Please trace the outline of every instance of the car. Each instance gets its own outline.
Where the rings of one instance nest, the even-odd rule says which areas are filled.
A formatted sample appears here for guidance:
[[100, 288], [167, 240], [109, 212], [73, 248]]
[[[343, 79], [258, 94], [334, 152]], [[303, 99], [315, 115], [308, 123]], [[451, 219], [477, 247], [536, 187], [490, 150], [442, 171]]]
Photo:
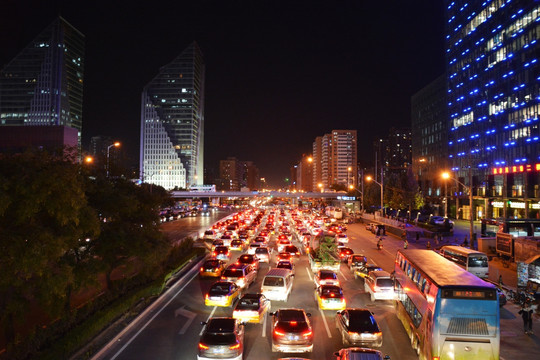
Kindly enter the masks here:
[[354, 345], [352, 346], [381, 347], [383, 342], [383, 338], [382, 333], [375, 319], [373, 314], [370, 310], [362, 308], [348, 308], [337, 312], [335, 320], [336, 327], [341, 336], [344, 346]]
[[343, 262], [347, 262], [349, 256], [353, 254], [354, 252], [351, 248], [347, 247], [341, 247], [343, 248], [339, 248], [338, 251], [340, 258]]
[[224, 241], [220, 239], [215, 239], [214, 241], [213, 239], [212, 246], [212, 251], [216, 250], [215, 249], [215, 247], [220, 246], [225, 246], [224, 243]]
[[288, 245], [283, 248], [282, 252], [287, 252], [291, 254], [291, 256], [296, 257], [300, 257], [300, 252], [298, 248], [294, 245]]
[[227, 307], [232, 306], [234, 302], [238, 299], [241, 289], [238, 285], [231, 281], [216, 281], [210, 288], [208, 292], [205, 296], [205, 306], [214, 306]]
[[257, 273], [255, 269], [251, 265], [235, 263], [228, 266], [222, 273], [221, 280], [234, 282], [241, 288], [246, 288], [250, 286], [256, 279]]
[[431, 216], [429, 219], [429, 223], [432, 224], [441, 226], [448, 225], [448, 227], [453, 227], [454, 224], [453, 221], [445, 217], [439, 216]]
[[336, 273], [330, 270], [319, 270], [314, 276], [314, 281], [316, 286], [318, 287], [322, 285], [334, 285], [339, 286], [340, 284]]
[[206, 322], [200, 322], [205, 326], [199, 341], [197, 358], [198, 360], [219, 359], [241, 360], [243, 358], [244, 340], [244, 325], [240, 323], [235, 319], [231, 317], [212, 317]]
[[366, 278], [368, 275], [370, 271], [381, 271], [382, 269], [377, 265], [372, 263], [368, 263], [354, 271], [354, 275], [355, 279], [360, 278]]
[[270, 249], [266, 247], [259, 247], [255, 249], [255, 251], [254, 255], [258, 258], [259, 262], [263, 262], [268, 263], [270, 262]]
[[254, 255], [256, 250], [257, 249], [262, 246], [260, 243], [251, 243], [248, 248], [247, 251], [248, 254], [250, 254]]
[[226, 264], [224, 261], [216, 259], [209, 259], [204, 262], [200, 268], [199, 275], [201, 277], [221, 277], [222, 273], [225, 269]]
[[259, 269], [259, 262], [257, 257], [253, 254], [241, 254], [243, 255], [239, 256], [236, 262], [239, 264], [245, 264], [252, 265], [252, 266], [257, 272]]
[[349, 239], [347, 235], [343, 233], [337, 233], [335, 236], [335, 241], [344, 243], [348, 243], [349, 241]]
[[281, 239], [277, 241], [277, 248], [278, 252], [282, 252], [285, 247], [285, 246], [292, 245], [291, 241], [287, 239]]
[[283, 260], [292, 261], [293, 261], [293, 256], [288, 252], [280, 252], [277, 257], [277, 260], [278, 262]]
[[341, 310], [346, 308], [346, 301], [343, 294], [341, 287], [334, 285], [322, 285], [317, 288], [315, 292], [315, 296], [319, 309], [324, 310]]
[[292, 261], [288, 260], [281, 260], [277, 262], [276, 268], [282, 268], [290, 270], [293, 274], [294, 272], [294, 265]]
[[226, 246], [216, 246], [213, 251], [212, 254], [213, 257], [219, 260], [221, 260], [228, 261], [230, 258], [230, 252], [228, 247]]
[[216, 235], [216, 232], [214, 230], [210, 229], [205, 231], [202, 237], [205, 240], [214, 240]]
[[233, 239], [231, 235], [223, 234], [220, 238], [223, 242], [225, 246], [229, 246], [231, 242]]
[[336, 360], [390, 360], [390, 357], [387, 355], [383, 356], [382, 352], [378, 350], [367, 348], [355, 347], [350, 348], [345, 348], [338, 351], [333, 354], [336, 356]]
[[499, 288], [497, 288], [497, 290], [499, 301], [499, 306], [502, 307], [507, 303], [507, 298], [504, 292]]
[[262, 294], [244, 294], [239, 300], [233, 312], [233, 318], [234, 318], [241, 322], [263, 323], [264, 318], [270, 309], [272, 303]]
[[242, 251], [244, 247], [244, 243], [242, 240], [238, 239], [235, 239], [231, 241], [229, 248], [232, 251]]
[[348, 258], [347, 262], [349, 269], [353, 272], [358, 269], [366, 265], [367, 261], [367, 257], [362, 254], [351, 254]]
[[309, 318], [312, 314], [306, 313], [303, 309], [293, 308], [287, 308], [285, 309], [280, 309], [270, 314], [272, 317], [272, 352], [300, 353], [303, 352], [312, 352], [313, 348], [313, 330]]

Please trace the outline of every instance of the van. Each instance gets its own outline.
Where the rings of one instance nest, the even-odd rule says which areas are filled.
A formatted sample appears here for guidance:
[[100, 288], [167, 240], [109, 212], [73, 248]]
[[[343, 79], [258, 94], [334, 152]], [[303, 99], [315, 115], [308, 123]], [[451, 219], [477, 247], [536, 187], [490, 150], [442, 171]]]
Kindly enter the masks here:
[[394, 281], [392, 277], [387, 271], [378, 271], [371, 271], [365, 279], [364, 283], [365, 291], [370, 294], [371, 301], [380, 300], [395, 300]]
[[271, 300], [287, 301], [293, 286], [293, 280], [294, 274], [290, 270], [281, 268], [271, 268], [268, 272], [264, 278], [262, 284], [261, 289], [261, 293]]
[[228, 266], [222, 273], [221, 280], [233, 282], [241, 288], [248, 288], [256, 279], [257, 273], [251, 265], [245, 264], [240, 264], [236, 263]]

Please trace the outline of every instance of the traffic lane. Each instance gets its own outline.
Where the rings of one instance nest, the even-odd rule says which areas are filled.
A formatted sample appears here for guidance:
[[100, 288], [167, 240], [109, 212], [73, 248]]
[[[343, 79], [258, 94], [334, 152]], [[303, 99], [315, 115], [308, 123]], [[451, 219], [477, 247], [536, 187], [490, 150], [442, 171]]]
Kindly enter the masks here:
[[163, 223], [160, 226], [160, 231], [166, 234], [169, 240], [174, 241], [178, 241], [183, 239], [188, 236], [193, 236], [197, 237], [201, 232], [206, 230], [222, 218], [232, 215], [230, 211], [221, 209], [217, 211], [212, 211], [209, 216], [205, 216], [187, 217]]
[[349, 238], [349, 242], [348, 246], [357, 253], [365, 255], [371, 260], [386, 271], [391, 272], [393, 271], [396, 253], [402, 244], [401, 240], [395, 239], [388, 235], [383, 236], [383, 250], [378, 250], [376, 245], [377, 245], [378, 238], [369, 231], [361, 224], [350, 224], [347, 233]]

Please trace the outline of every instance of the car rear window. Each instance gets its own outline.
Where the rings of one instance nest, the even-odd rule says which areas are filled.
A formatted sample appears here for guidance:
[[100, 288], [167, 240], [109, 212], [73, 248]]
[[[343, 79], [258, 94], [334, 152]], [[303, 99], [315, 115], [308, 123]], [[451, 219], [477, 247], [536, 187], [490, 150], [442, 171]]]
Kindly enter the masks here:
[[358, 312], [352, 310], [349, 314], [349, 331], [356, 332], [378, 332], [378, 327], [376, 321], [370, 313], [366, 311]]
[[265, 248], [257, 248], [255, 251], [256, 254], [268, 254], [268, 250]]
[[264, 280], [263, 285], [268, 286], [284, 286], [284, 279], [281, 277], [266, 276]]
[[378, 280], [377, 278], [376, 285], [379, 287], [393, 287], [394, 283], [392, 279], [386, 278], [379, 278]]
[[232, 344], [236, 342], [236, 337], [234, 333], [206, 333], [201, 337], [201, 342], [207, 345], [227, 345]]
[[243, 271], [240, 269], [227, 269], [223, 272], [223, 276], [226, 277], [242, 277], [243, 275]]
[[245, 299], [245, 298], [240, 300], [238, 305], [237, 308], [239, 310], [257, 310], [259, 307], [259, 301], [256, 299]]
[[224, 295], [229, 293], [229, 286], [227, 285], [215, 285], [209, 290], [209, 294], [212, 295]]

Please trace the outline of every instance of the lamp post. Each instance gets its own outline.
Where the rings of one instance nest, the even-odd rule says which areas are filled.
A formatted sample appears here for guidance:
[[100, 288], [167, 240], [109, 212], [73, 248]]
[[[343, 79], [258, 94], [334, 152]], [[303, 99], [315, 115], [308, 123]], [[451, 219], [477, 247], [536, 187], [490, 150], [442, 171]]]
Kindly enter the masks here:
[[109, 175], [109, 166], [110, 148], [113, 147], [118, 147], [120, 146], [120, 142], [115, 142], [107, 147], [107, 163], [106, 176], [108, 179]]
[[366, 177], [367, 182], [368, 181], [372, 181], [377, 184], [381, 187], [381, 217], [383, 214], [383, 185], [382, 170], [381, 173], [381, 183], [377, 182], [373, 177], [369, 176]]
[[[468, 186], [464, 184], [457, 179], [449, 175], [451, 174], [447, 172], [442, 173], [442, 178], [445, 179], [452, 179], [454, 180], [468, 190], [469, 194], [470, 210], [470, 235], [469, 239], [472, 247], [472, 245], [474, 229], [474, 222], [473, 215], [474, 217], [473, 208], [473, 203], [472, 182], [472, 171], [470, 167], [469, 170], [469, 174], [470, 186]], [[457, 214], [457, 208], [456, 210], [456, 216]]]
[[352, 168], [350, 165], [347, 169], [347, 187], [349, 187], [350, 183], [350, 174], [352, 170]]
[[322, 183], [318, 183], [318, 187], [320, 188], [320, 192], [323, 193], [323, 184]]
[[353, 185], [349, 185], [349, 188], [351, 191], [354, 190], [361, 194], [361, 212], [363, 213], [364, 208], [364, 204], [363, 197], [364, 197], [363, 192], [358, 189]]

